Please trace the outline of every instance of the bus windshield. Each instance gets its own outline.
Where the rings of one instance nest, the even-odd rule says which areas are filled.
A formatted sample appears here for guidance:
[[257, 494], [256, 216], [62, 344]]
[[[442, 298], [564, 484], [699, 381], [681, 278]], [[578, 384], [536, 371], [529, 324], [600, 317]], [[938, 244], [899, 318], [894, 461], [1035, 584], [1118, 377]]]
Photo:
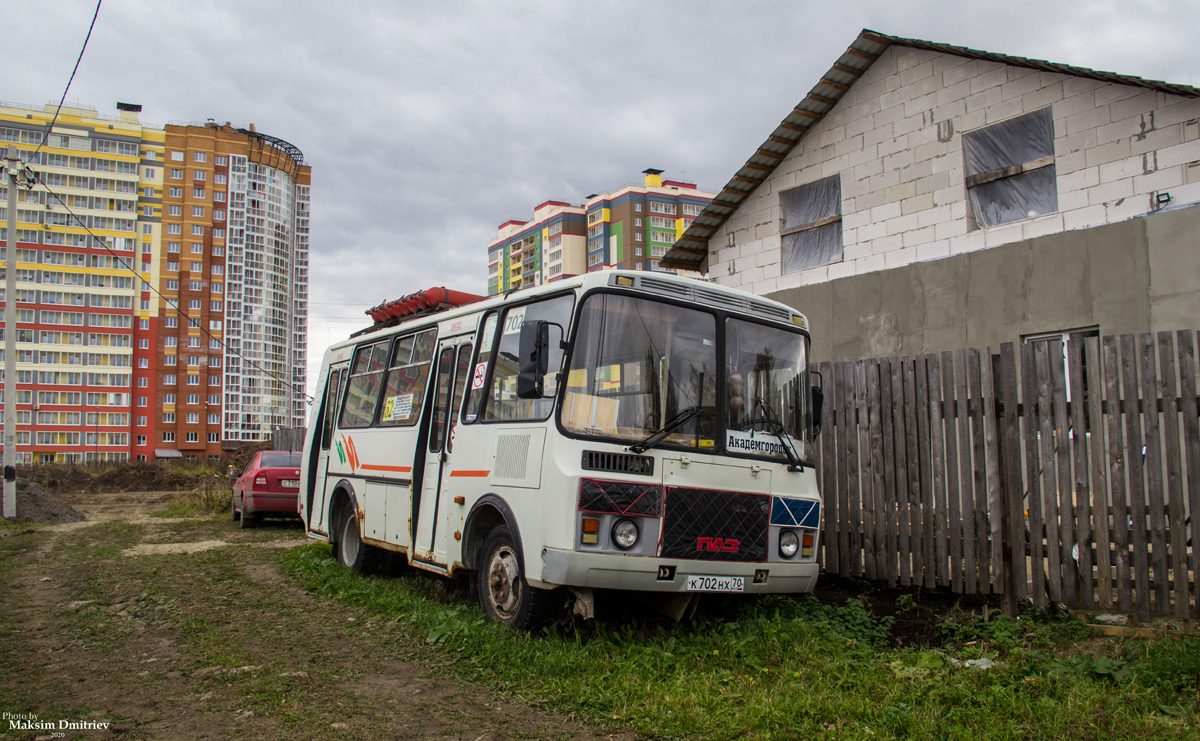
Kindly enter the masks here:
[[[791, 438], [793, 455], [806, 462], [804, 442], [809, 432], [806, 358], [807, 338], [798, 332], [737, 319], [718, 322], [715, 314], [690, 306], [680, 306], [628, 295], [601, 293], [588, 296], [581, 310], [570, 367], [566, 369], [564, 402], [560, 412], [563, 429], [575, 435], [613, 439], [637, 445], [651, 437], [655, 446], [690, 448], [702, 452], [789, 459], [779, 435]], [[724, 358], [718, 356], [718, 335], [725, 338]]]

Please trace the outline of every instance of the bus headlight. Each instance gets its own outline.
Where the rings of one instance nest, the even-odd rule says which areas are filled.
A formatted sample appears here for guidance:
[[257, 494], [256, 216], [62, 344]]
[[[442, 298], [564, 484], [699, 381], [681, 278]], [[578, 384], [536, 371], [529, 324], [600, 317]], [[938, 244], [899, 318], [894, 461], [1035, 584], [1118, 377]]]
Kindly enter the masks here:
[[799, 546], [799, 539], [796, 533], [791, 530], [781, 530], [779, 537], [779, 552], [782, 557], [787, 558], [792, 558], [797, 553]]
[[639, 534], [638, 529], [635, 523], [628, 519], [621, 519], [614, 523], [611, 533], [613, 542], [620, 548], [624, 550], [628, 550], [636, 544]]

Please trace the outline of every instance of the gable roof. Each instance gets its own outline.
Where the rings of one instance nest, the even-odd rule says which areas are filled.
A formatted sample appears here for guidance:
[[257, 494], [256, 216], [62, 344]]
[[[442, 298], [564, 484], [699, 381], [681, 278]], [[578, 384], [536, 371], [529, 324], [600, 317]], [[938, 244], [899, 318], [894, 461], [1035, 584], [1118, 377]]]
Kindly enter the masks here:
[[740, 168], [661, 260], [661, 268], [697, 270], [708, 254], [708, 240], [787, 156], [815, 124], [833, 109], [847, 91], [890, 46], [897, 45], [1120, 84], [1140, 87], [1181, 96], [1200, 97], [1200, 88], [1169, 83], [1040, 60], [1002, 54], [916, 39], [901, 38], [864, 29], [849, 47]]

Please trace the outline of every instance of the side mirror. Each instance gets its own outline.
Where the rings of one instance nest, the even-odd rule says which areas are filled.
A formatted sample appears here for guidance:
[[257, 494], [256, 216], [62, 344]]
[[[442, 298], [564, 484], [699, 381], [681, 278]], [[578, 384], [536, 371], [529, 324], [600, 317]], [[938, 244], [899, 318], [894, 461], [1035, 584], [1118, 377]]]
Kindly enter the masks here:
[[549, 338], [549, 321], [528, 321], [522, 323], [519, 340], [518, 360], [517, 396], [522, 399], [538, 399], [544, 396], [544, 380], [548, 371], [550, 347]]
[[822, 388], [814, 385], [811, 389], [811, 402], [813, 425], [813, 439], [820, 435], [824, 396]]

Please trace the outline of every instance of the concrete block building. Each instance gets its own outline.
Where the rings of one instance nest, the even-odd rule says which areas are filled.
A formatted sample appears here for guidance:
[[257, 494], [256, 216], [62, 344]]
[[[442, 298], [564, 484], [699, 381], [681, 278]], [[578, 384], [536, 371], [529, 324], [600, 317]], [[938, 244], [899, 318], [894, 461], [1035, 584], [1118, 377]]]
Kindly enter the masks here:
[[844, 359], [929, 352], [1051, 334], [1140, 332], [1195, 326], [1200, 302], [1200, 88], [882, 34], [864, 30], [713, 199], [662, 261], [663, 267], [700, 269], [713, 280], [784, 301], [807, 313], [815, 327], [814, 357]]

